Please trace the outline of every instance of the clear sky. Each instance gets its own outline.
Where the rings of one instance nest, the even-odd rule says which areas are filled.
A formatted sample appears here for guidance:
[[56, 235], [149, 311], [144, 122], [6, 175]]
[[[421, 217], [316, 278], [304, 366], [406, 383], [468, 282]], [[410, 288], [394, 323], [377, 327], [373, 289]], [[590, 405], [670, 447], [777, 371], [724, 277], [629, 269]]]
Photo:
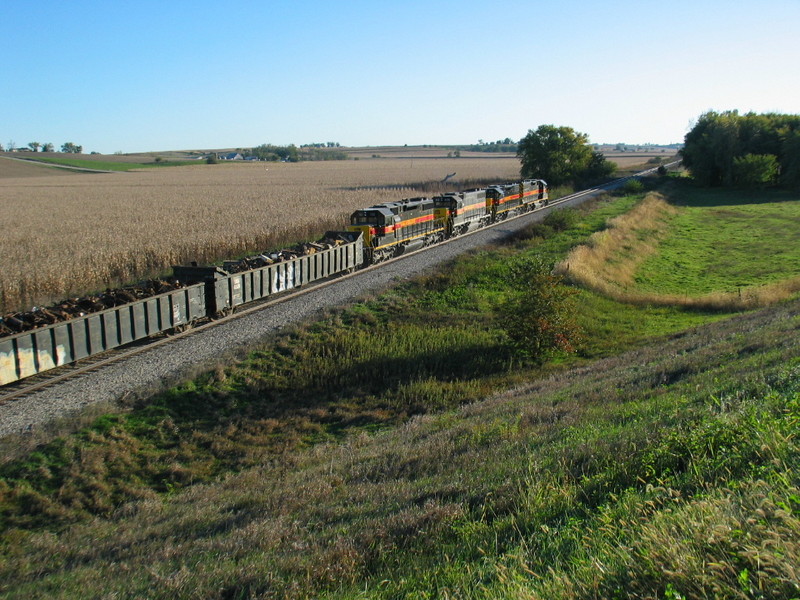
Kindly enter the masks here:
[[800, 114], [800, 0], [736, 2], [729, 0], [618, 1], [574, 0], [291, 0], [277, 1], [163, 0], [0, 0], [1, 47], [0, 144], [24, 147], [30, 142], [74, 143], [102, 153], [234, 147], [335, 141], [344, 145], [461, 144], [520, 137], [542, 124], [565, 125], [587, 134], [593, 143], [680, 143], [694, 119], [709, 109]]

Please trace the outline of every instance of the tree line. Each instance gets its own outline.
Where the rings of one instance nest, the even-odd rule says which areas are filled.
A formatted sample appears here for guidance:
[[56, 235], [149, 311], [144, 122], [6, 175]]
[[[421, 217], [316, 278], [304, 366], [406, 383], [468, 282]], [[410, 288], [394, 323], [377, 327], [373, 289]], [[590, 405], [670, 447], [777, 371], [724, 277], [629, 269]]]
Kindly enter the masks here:
[[[53, 152], [55, 151], [53, 143], [42, 143], [34, 141], [27, 144], [26, 150], [34, 152]], [[65, 142], [61, 147], [60, 152], [65, 153], [75, 153], [79, 154], [83, 152], [83, 147], [70, 142]], [[10, 152], [16, 151], [19, 149], [14, 141], [9, 141], [6, 149]], [[0, 152], [7, 150], [0, 144]]]
[[775, 185], [795, 189], [800, 189], [800, 115], [791, 115], [771, 113], [763, 114], [749, 113], [742, 115], [735, 110], [717, 113], [713, 111], [705, 112], [685, 137], [684, 147], [681, 154], [684, 165], [700, 184], [710, 186], [728, 186], [755, 187]]
[[477, 144], [459, 147], [460, 150], [479, 152], [485, 152], [489, 153], [500, 152], [508, 153], [511, 152], [516, 153], [519, 145], [508, 137], [504, 139], [491, 142], [486, 142], [483, 140], [478, 140]]
[[320, 144], [314, 144], [298, 147], [293, 144], [286, 146], [278, 146], [270, 144], [263, 144], [249, 150], [248, 155], [264, 161], [271, 161], [298, 162], [302, 160], [314, 161], [335, 160], [345, 160], [348, 158], [346, 152], [336, 149], [340, 146], [336, 143], [331, 142], [324, 145]]

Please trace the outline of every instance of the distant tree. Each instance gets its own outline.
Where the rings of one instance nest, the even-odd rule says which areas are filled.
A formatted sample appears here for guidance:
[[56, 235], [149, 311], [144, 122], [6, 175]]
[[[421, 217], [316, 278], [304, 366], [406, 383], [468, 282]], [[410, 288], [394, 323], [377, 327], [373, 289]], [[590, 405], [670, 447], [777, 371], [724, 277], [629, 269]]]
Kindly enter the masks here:
[[41, 145], [39, 142], [31, 142], [29, 143], [28, 144], [29, 148], [34, 152], [38, 152]]
[[0, 144], [0, 152], [3, 152], [4, 150], [3, 146], [4, 145]]
[[8, 143], [8, 150], [9, 152], [13, 152], [15, 151], [17, 147], [15, 142], [12, 140], [11, 139]]
[[542, 125], [535, 131], [529, 130], [528, 134], [519, 142], [517, 154], [521, 161], [521, 177], [534, 177], [543, 179], [553, 186], [587, 180], [591, 176], [613, 172], [613, 168], [607, 160], [589, 145], [587, 135], [576, 131], [569, 127], [549, 125]]
[[53, 152], [54, 150], [54, 145], [51, 143], [44, 143], [42, 147], [42, 152]]
[[79, 145], [77, 145], [71, 142], [67, 142], [61, 145], [61, 152], [66, 153], [74, 153], [78, 154], [82, 153], [83, 148]]
[[562, 283], [561, 277], [553, 274], [553, 266], [540, 257], [534, 256], [510, 266], [510, 280], [514, 288], [511, 296], [499, 306], [499, 315], [501, 326], [513, 347], [524, 356], [536, 363], [540, 364], [555, 353], [575, 351], [575, 345], [580, 341], [581, 333], [575, 319], [575, 306], [571, 298], [576, 292]]

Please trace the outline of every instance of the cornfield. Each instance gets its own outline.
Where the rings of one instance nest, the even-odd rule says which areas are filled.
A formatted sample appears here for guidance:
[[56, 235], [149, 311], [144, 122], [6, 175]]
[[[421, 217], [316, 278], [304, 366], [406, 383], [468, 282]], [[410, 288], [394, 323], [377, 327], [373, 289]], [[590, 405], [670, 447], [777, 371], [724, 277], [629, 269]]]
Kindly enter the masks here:
[[[350, 212], [370, 205], [416, 195], [427, 195], [517, 179], [520, 165], [515, 158], [411, 159], [407, 158], [309, 163], [245, 163], [195, 166], [103, 174], [74, 173], [30, 166], [23, 177], [12, 161], [0, 160], [0, 248], [4, 260], [0, 277], [0, 313], [20, 310], [166, 273], [172, 265], [194, 261], [207, 264], [316, 237], [328, 230], [345, 228]], [[457, 173], [444, 184], [440, 182], [450, 173]]]

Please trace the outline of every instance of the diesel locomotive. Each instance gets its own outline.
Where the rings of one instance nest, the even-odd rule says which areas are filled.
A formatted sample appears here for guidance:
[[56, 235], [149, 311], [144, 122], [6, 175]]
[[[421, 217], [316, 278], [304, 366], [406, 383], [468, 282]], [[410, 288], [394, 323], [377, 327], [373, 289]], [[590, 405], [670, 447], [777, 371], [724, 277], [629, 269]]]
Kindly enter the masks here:
[[377, 263], [416, 249], [433, 244], [504, 219], [512, 212], [527, 212], [549, 204], [547, 182], [537, 179], [479, 189], [475, 189], [432, 197], [418, 197], [380, 204], [355, 211], [351, 216], [349, 231], [362, 234], [366, 261]]

